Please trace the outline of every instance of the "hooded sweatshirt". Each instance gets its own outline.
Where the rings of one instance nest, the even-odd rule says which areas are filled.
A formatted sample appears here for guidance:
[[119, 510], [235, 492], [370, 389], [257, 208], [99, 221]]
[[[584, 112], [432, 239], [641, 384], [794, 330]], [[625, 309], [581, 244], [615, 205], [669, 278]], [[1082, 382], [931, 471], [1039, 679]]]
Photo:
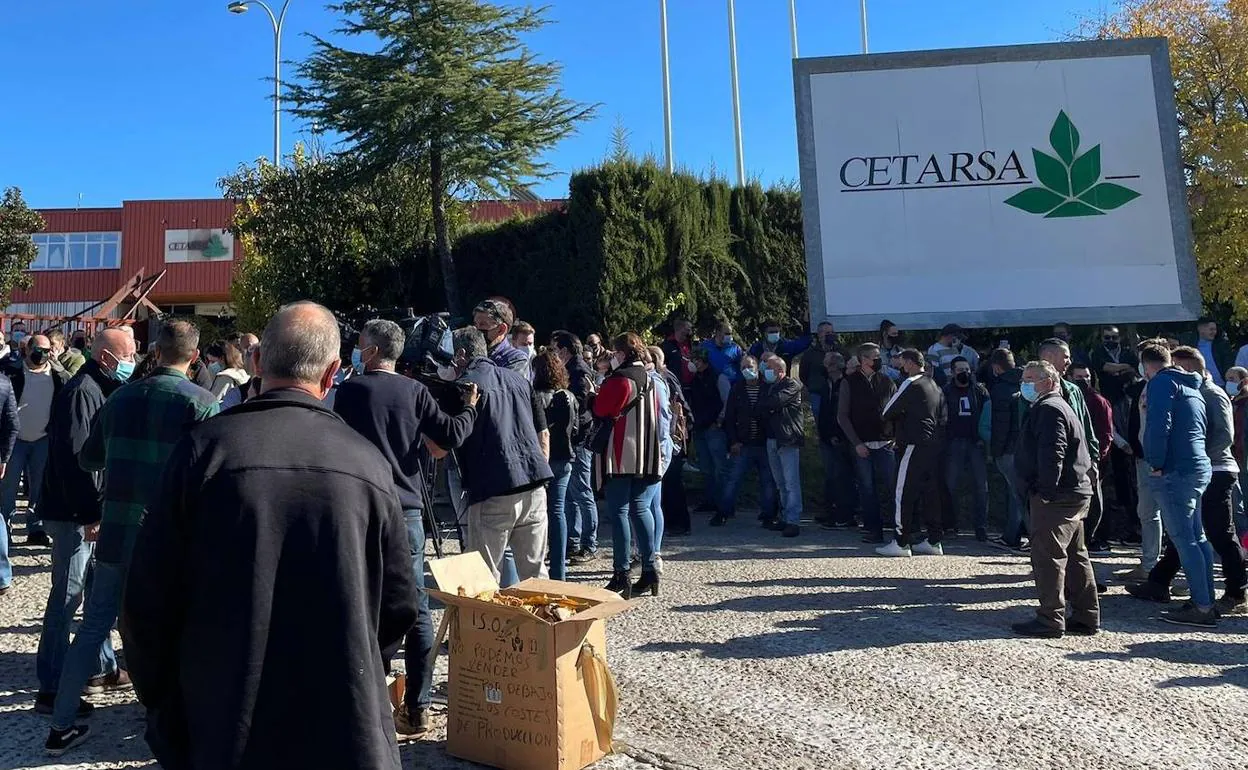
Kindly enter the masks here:
[[1212, 465], [1212, 470], [1217, 471], [1237, 473], [1239, 469], [1232, 450], [1234, 442], [1234, 418], [1231, 400], [1223, 388], [1215, 384], [1211, 378], [1202, 379], [1200, 390], [1205, 402], [1207, 427], [1205, 448]]
[[1152, 469], [1168, 474], [1207, 474], [1211, 472], [1211, 464], [1206, 450], [1207, 417], [1204, 397], [1200, 391], [1202, 379], [1198, 374], [1185, 372], [1175, 367], [1169, 367], [1160, 371], [1148, 383], [1145, 394], [1147, 409], [1145, 417], [1143, 446], [1146, 461]]
[[234, 387], [241, 387], [249, 381], [250, 376], [243, 368], [228, 368], [221, 371], [215, 375], [212, 384], [211, 391], [219, 403], [223, 400], [227, 393]]

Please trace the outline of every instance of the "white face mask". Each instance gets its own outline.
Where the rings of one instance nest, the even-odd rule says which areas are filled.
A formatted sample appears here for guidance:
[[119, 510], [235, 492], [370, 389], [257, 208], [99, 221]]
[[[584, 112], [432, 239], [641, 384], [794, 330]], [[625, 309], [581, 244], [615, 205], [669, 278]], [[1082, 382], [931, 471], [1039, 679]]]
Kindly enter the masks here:
[[458, 379], [458, 371], [456, 367], [452, 365], [437, 365], [437, 374], [440, 379], [450, 382]]
[[687, 364], [687, 368], [690, 373], [697, 373], [697, 367], [695, 362], [689, 361]]

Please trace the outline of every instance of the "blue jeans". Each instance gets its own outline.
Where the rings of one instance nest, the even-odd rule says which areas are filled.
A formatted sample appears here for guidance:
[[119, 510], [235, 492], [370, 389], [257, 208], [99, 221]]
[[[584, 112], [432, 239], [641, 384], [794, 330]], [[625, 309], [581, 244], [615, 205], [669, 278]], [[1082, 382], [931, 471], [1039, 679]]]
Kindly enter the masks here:
[[550, 580], [566, 580], [566, 562], [568, 543], [568, 527], [565, 512], [570, 508], [566, 504], [572, 472], [572, 461], [551, 461], [550, 466], [554, 477], [548, 484], [547, 531]]
[[606, 500], [606, 510], [611, 520], [613, 536], [613, 567], [616, 572], [627, 572], [630, 566], [631, 544], [630, 524], [635, 528], [638, 540], [638, 548], [644, 570], [651, 571], [655, 570], [655, 531], [653, 515], [649, 503], [649, 496], [652, 492], [651, 487], [659, 485], [642, 477], [630, 476], [606, 478], [604, 489]]
[[889, 511], [889, 520], [894, 519], [893, 502], [896, 480], [896, 466], [894, 450], [889, 447], [869, 450], [868, 458], [863, 458], [854, 453], [856, 484], [862, 511], [863, 527], [871, 534], [883, 534], [883, 520], [881, 516], [881, 505], [886, 506]]
[[724, 490], [728, 473], [729, 463], [727, 437], [723, 428], [709, 427], [695, 431], [694, 438], [696, 453], [696, 463], [703, 476], [705, 485], [704, 500], [711, 503], [718, 509], [723, 506]]
[[818, 422], [822, 404], [822, 393], [814, 392], [809, 392], [808, 395], [813, 415], [817, 424]]
[[0, 588], [7, 588], [11, 585], [12, 579], [12, 568], [9, 556], [10, 527], [9, 520], [7, 515], [0, 514]]
[[956, 509], [956, 492], [963, 471], [968, 465], [972, 473], [973, 489], [973, 527], [977, 530], [986, 529], [988, 521], [988, 493], [986, 459], [983, 445], [979, 441], [972, 439], [954, 438], [949, 440], [947, 448], [946, 473], [946, 484]]
[[592, 477], [593, 455], [588, 448], [583, 447], [574, 449], [566, 501], [567, 540], [569, 548], [597, 551], [598, 512]]
[[404, 510], [413, 573], [415, 580], [418, 608], [416, 622], [406, 635], [404, 643], [404, 660], [408, 684], [404, 698], [406, 704], [413, 709], [427, 709], [431, 704], [431, 695], [433, 667], [429, 665], [429, 657], [435, 642], [429, 599], [425, 583], [425, 529], [422, 511], [418, 509]]
[[1141, 569], [1147, 572], [1152, 570], [1159, 561], [1162, 551], [1162, 514], [1158, 497], [1155, 493], [1150, 474], [1151, 469], [1145, 460], [1137, 458], [1135, 464], [1137, 483], [1137, 514], [1141, 527]]
[[651, 485], [647, 492], [647, 504], [654, 521], [654, 549], [657, 554], [661, 554], [663, 535], [665, 526], [661, 503], [661, 494], [662, 482]]
[[1003, 539], [1012, 545], [1020, 544], [1026, 507], [1021, 480], [1017, 476], [1013, 454], [1007, 454], [995, 458], [996, 467], [1004, 478], [1007, 486], [1007, 498], [1008, 504], [1003, 535]]
[[731, 517], [735, 515], [736, 502], [740, 487], [748, 470], [752, 467], [757, 471], [760, 486], [759, 501], [762, 519], [774, 519], [777, 515], [777, 492], [771, 469], [769, 457], [765, 446], [751, 446], [747, 445], [742, 447], [738, 455], [732, 458], [727, 470], [719, 512], [723, 517]]
[[[51, 589], [43, 618], [43, 627], [39, 642], [36, 664], [40, 693], [55, 693], [58, 688], [65, 658], [70, 646], [70, 631], [74, 614], [82, 603], [95, 543], [85, 541], [83, 528], [71, 522], [49, 521], [44, 524], [52, 540]], [[99, 648], [98, 664], [91, 676], [110, 674], [118, 668], [110, 638], [106, 639]]]
[[800, 448], [795, 446], [780, 446], [775, 439], [767, 439], [767, 450], [773, 477], [776, 481], [781, 503], [781, 519], [787, 525], [797, 526], [800, 522], [803, 509], [800, 470]]
[[57, 693], [51, 723], [53, 728], [63, 730], [73, 726], [81, 694], [90, 677], [98, 673], [102, 645], [111, 643], [111, 631], [117, 620], [125, 579], [126, 569], [123, 565], [96, 561], [91, 589], [88, 594], [83, 619], [65, 657], [59, 683], [55, 689]]
[[827, 517], [835, 523], [846, 524], [853, 522], [856, 508], [856, 496], [853, 465], [851, 459], [851, 449], [844, 445], [834, 446], [820, 442], [819, 448], [824, 474], [824, 484], [825, 506]]
[[1200, 609], [1208, 609], [1213, 606], [1215, 597], [1213, 566], [1215, 559], [1214, 549], [1205, 536], [1199, 511], [1200, 498], [1211, 479], [1211, 471], [1192, 474], [1167, 473], [1161, 476], [1149, 476], [1149, 484], [1160, 510], [1165, 531], [1176, 550], [1189, 584], [1192, 603]]
[[42, 522], [37, 519], [37, 512], [48, 455], [48, 439], [46, 436], [33, 442], [17, 440], [0, 485], [0, 510], [10, 521], [17, 509], [18, 485], [24, 471], [27, 475], [28, 487], [28, 505], [26, 519], [26, 534], [43, 531]]

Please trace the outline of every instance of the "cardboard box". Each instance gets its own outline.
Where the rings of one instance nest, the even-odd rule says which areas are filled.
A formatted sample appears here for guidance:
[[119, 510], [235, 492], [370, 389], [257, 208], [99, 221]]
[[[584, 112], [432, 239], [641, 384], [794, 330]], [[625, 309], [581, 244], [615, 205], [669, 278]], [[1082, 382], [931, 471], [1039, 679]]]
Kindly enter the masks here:
[[569, 582], [531, 579], [498, 593], [516, 596], [559, 595], [588, 602], [591, 606], [560, 622], [550, 623], [521, 608], [514, 608], [472, 598], [486, 591], [498, 591], [498, 587], [480, 554], [473, 552], [429, 562], [439, 588], [429, 593], [448, 606], [444, 623], [449, 641], [448, 733], [447, 750], [453, 756], [507, 770], [579, 770], [610, 753], [616, 701], [615, 685], [606, 666], [605, 619], [632, 606], [612, 592]]

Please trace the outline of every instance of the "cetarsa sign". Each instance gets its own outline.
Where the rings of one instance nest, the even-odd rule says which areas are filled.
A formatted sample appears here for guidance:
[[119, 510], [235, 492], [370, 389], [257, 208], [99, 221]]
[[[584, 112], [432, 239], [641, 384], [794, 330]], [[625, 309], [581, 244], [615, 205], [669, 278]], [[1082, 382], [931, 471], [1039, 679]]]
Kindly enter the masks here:
[[975, 327], [1180, 321], [1197, 317], [1201, 304], [1192, 245], [1168, 51], [1163, 39], [1136, 39], [804, 59], [794, 61], [803, 220], [812, 324], [828, 318], [844, 331], [875, 330], [883, 318], [914, 329], [939, 328], [950, 322]]
[[234, 255], [234, 238], [228, 229], [173, 229], [165, 230], [165, 263], [216, 261], [230, 261]]
[[1017, 150], [982, 150], [977, 153], [967, 152], [851, 157], [842, 163], [839, 176], [843, 193], [997, 186], [1029, 186], [1002, 202], [1026, 212], [1052, 218], [1102, 215], [1139, 197], [1139, 193], [1112, 180], [1137, 180], [1140, 174], [1101, 176], [1102, 147], [1098, 144], [1080, 153], [1080, 134], [1067, 114], [1060, 111], [1048, 134], [1053, 154], [1034, 147], [1029, 153], [1035, 179], [1029, 175]]

